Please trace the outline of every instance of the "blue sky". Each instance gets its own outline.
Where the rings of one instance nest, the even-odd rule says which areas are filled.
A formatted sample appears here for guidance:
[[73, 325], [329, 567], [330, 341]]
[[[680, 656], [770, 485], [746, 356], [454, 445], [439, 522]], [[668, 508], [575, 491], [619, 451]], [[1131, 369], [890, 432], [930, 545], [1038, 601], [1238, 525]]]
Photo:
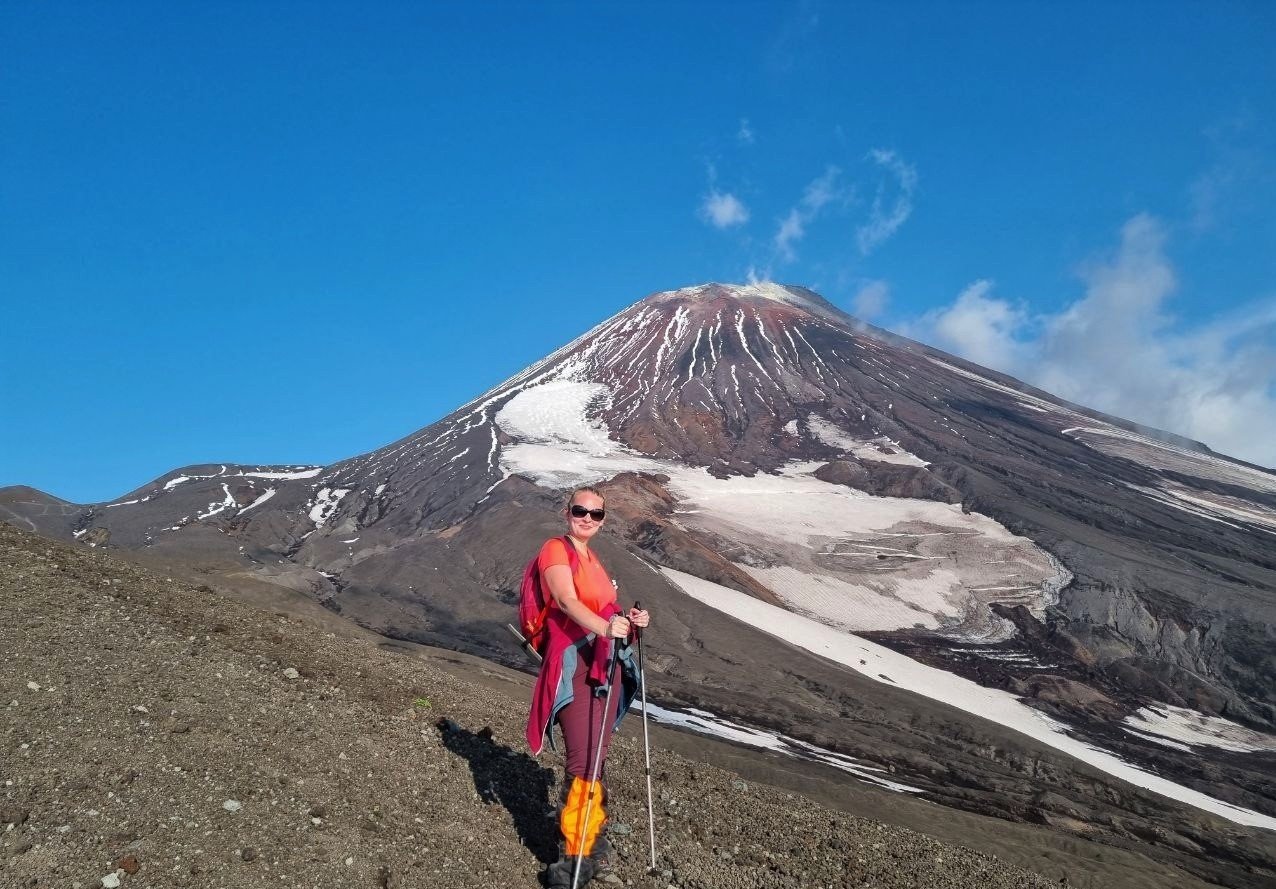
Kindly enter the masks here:
[[1276, 466], [1276, 36], [1274, 3], [493, 4], [44, 4], [0, 5], [0, 281], [6, 349], [0, 386], [0, 484], [26, 483], [82, 503], [111, 498], [179, 465], [204, 462], [331, 462], [371, 449], [428, 424], [646, 293], [703, 282], [764, 278], [810, 286], [849, 311], [1104, 409], [1193, 436], [1229, 453]]

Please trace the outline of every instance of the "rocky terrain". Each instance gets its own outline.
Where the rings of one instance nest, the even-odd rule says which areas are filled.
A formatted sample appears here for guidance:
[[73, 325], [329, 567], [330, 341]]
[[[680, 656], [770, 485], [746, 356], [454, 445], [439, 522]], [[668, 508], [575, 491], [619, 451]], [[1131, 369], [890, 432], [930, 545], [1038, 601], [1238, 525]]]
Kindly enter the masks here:
[[[523, 660], [504, 631], [523, 561], [558, 525], [561, 489], [585, 481], [604, 484], [611, 516], [598, 548], [627, 598], [639, 597], [661, 617], [650, 655], [664, 705], [697, 708], [852, 758], [917, 790], [921, 800], [895, 795], [874, 816], [934, 832], [958, 823], [986, 849], [1023, 864], [1011, 834], [1058, 851], [1067, 844], [1145, 858], [1113, 886], [1198, 879], [1235, 888], [1256, 885], [1276, 874], [1276, 839], [1260, 826], [1276, 816], [1276, 585], [1276, 475], [1185, 441], [1071, 405], [1003, 376], [858, 323], [802, 287], [707, 285], [651, 295], [456, 412], [395, 443], [327, 467], [206, 465], [175, 470], [108, 504], [74, 504], [22, 486], [0, 490], [0, 520], [92, 548], [152, 561], [211, 589], [318, 606], [400, 642], [446, 647], [517, 669]], [[1176, 741], [1138, 728], [1139, 714], [1171, 711], [1247, 738], [1240, 747], [1197, 735]], [[1198, 796], [1194, 805], [1144, 789], [1085, 759], [1094, 746]], [[810, 645], [808, 638], [831, 626], [865, 651], [874, 641], [910, 660], [887, 670]], [[877, 799], [843, 774], [813, 784], [805, 771], [792, 783], [836, 808]], [[1019, 721], [1002, 720], [952, 694], [955, 676], [1014, 699]], [[692, 594], [704, 583], [717, 595], [739, 592], [777, 609], [753, 625]], [[807, 633], [780, 638], [773, 625], [795, 613], [811, 620]], [[1024, 734], [1050, 719], [1065, 727], [1053, 736]], [[905, 682], [917, 664], [933, 669], [925, 681]], [[1086, 742], [1061, 753], [1062, 736]]]
[[[556, 779], [554, 759], [537, 762], [520, 749], [526, 679], [483, 667], [481, 660], [415, 657], [346, 626], [318, 627], [288, 613], [266, 611], [100, 553], [72, 548], [0, 525], [1, 714], [0, 866], [3, 884], [16, 887], [181, 886], [532, 886], [553, 847], [549, 809]], [[1060, 883], [961, 846], [821, 806], [801, 797], [662, 750], [657, 758], [660, 869], [648, 875], [640, 748], [631, 733], [617, 741], [613, 762], [618, 881], [627, 885], [693, 887], [1046, 887]]]

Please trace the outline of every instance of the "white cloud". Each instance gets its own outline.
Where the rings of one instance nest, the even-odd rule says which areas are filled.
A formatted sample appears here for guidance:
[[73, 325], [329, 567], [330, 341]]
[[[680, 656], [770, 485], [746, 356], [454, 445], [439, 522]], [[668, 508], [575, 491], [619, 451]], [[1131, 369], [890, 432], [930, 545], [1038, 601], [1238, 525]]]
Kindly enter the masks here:
[[774, 246], [779, 257], [786, 261], [796, 260], [795, 245], [804, 238], [809, 224], [815, 220], [826, 206], [835, 200], [849, 200], [851, 190], [838, 187], [841, 171], [836, 166], [829, 166], [822, 175], [807, 185], [800, 200], [780, 222], [774, 237]]
[[993, 281], [979, 280], [966, 287], [950, 306], [928, 312], [918, 321], [901, 327], [905, 335], [924, 340], [977, 363], [995, 369], [1017, 367], [1023, 359], [1027, 345], [1019, 339], [1030, 319], [1024, 307], [992, 296]]
[[749, 212], [743, 203], [734, 194], [721, 192], [714, 189], [704, 199], [699, 210], [701, 218], [718, 229], [724, 229], [744, 224], [749, 218]]
[[747, 117], [740, 120], [737, 136], [738, 141], [743, 144], [753, 144], [755, 141], [755, 134]]
[[893, 176], [894, 198], [888, 196], [891, 190], [885, 184], [879, 185], [871, 207], [869, 220], [856, 230], [856, 239], [861, 255], [867, 255], [891, 237], [910, 216], [913, 208], [912, 200], [918, 181], [916, 169], [901, 158], [894, 150], [876, 149], [869, 152], [868, 158]]
[[851, 304], [852, 314], [861, 319], [868, 320], [881, 316], [885, 311], [889, 302], [889, 286], [885, 281], [873, 280], [862, 284], [853, 298]]
[[1176, 329], [1166, 307], [1176, 285], [1174, 270], [1165, 252], [1166, 230], [1157, 219], [1141, 213], [1122, 227], [1119, 247], [1111, 255], [1092, 262], [1081, 271], [1086, 293], [1058, 314], [1031, 317], [1023, 306], [994, 296], [990, 281], [974, 282], [950, 305], [903, 326], [902, 332], [1031, 383], [1064, 398], [1140, 423], [1194, 438], [1224, 453], [1268, 466], [1276, 466], [1276, 298], [1255, 304], [1188, 334]]

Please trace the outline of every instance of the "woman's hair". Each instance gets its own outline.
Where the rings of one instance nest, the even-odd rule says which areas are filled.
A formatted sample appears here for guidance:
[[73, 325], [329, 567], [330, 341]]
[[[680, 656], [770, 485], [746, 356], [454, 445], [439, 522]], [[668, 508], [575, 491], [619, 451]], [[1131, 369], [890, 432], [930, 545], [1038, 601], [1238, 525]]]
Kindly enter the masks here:
[[581, 493], [591, 493], [597, 497], [605, 503], [605, 496], [598, 490], [591, 486], [582, 486], [572, 490], [565, 504], [569, 506], [573, 503], [576, 496]]

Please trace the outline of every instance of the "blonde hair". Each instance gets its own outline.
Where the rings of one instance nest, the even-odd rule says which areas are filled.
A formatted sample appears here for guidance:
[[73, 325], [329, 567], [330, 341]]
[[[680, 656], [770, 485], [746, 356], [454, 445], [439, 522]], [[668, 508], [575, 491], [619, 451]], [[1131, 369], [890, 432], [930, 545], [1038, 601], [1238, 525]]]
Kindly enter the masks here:
[[566, 506], [571, 506], [576, 496], [581, 493], [590, 493], [602, 500], [605, 507], [605, 496], [598, 490], [591, 486], [582, 486], [572, 490], [566, 502]]

